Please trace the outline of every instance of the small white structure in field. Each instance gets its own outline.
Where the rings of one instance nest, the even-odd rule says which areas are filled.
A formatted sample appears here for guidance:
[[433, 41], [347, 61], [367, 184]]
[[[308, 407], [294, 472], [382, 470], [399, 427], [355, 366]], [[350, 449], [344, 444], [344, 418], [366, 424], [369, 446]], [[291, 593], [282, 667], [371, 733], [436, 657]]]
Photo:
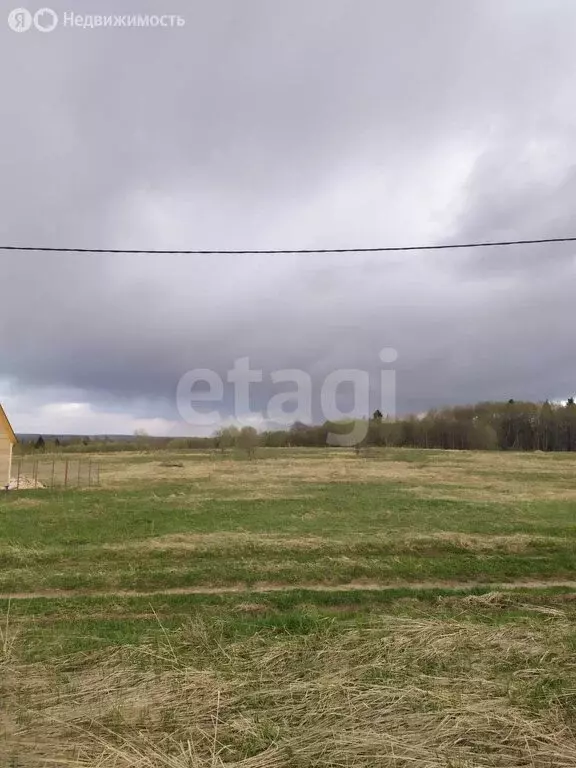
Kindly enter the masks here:
[[10, 484], [11, 472], [12, 454], [13, 446], [17, 443], [17, 439], [8, 419], [0, 403], [0, 489], [6, 488]]

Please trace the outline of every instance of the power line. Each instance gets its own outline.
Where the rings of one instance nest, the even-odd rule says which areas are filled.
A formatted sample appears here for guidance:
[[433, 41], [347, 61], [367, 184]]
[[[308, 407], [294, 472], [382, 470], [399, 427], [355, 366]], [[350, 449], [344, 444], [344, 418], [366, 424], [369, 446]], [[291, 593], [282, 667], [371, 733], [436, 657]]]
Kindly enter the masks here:
[[254, 250], [171, 250], [147, 249], [115, 249], [93, 248], [65, 248], [38, 246], [0, 246], [0, 251], [37, 252], [109, 254], [142, 254], [165, 255], [272, 255], [295, 254], [363, 253], [372, 253], [461, 249], [503, 247], [524, 245], [547, 244], [576, 242], [576, 236], [566, 237], [503, 241], [496, 241], [465, 243], [428, 245], [339, 248], [309, 249], [276, 249]]

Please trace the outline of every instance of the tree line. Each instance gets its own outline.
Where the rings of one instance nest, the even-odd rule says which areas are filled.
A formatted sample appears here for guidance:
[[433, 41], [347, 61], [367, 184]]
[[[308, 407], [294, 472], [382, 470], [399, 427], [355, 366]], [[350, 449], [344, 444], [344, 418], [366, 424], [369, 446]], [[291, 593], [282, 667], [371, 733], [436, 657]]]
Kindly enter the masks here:
[[[510, 400], [503, 402], [485, 402], [474, 405], [449, 407], [432, 410], [423, 415], [395, 419], [387, 418], [378, 410], [366, 423], [366, 436], [360, 446], [404, 447], [464, 450], [576, 451], [576, 406], [573, 396], [564, 403], [538, 403]], [[345, 433], [352, 425], [328, 423], [312, 426], [295, 423], [289, 430], [266, 432], [259, 436], [260, 444], [273, 447], [294, 446], [325, 446], [331, 433]]]
[[[473, 405], [448, 407], [432, 410], [423, 415], [395, 419], [387, 418], [378, 409], [365, 424], [366, 436], [360, 446], [402, 447], [465, 450], [576, 451], [576, 406], [573, 396], [564, 403], [538, 403], [510, 400], [503, 402], [484, 402]], [[355, 425], [350, 422], [326, 422], [321, 425], [307, 425], [297, 421], [290, 429], [258, 433], [249, 426], [241, 430], [231, 427], [219, 431], [214, 438], [215, 447], [223, 449], [234, 447], [245, 447], [246, 442], [267, 447], [319, 447], [328, 445], [330, 434], [347, 434]]]
[[[392, 419], [387, 417], [377, 410], [363, 423], [365, 436], [358, 448], [372, 446], [425, 448], [463, 450], [576, 451], [576, 404], [573, 397], [562, 403], [538, 403], [510, 400], [503, 402], [484, 402], [473, 405], [448, 407], [429, 411], [425, 414]], [[307, 425], [297, 421], [289, 429], [260, 432], [249, 426], [241, 428], [233, 426], [220, 429], [211, 437], [191, 437], [171, 438], [151, 437], [142, 433], [134, 435], [133, 439], [122, 439], [81, 437], [64, 439], [40, 437], [19, 448], [21, 452], [52, 450], [76, 452], [150, 450], [210, 449], [225, 452], [232, 449], [240, 449], [252, 457], [258, 447], [323, 447], [330, 443], [330, 434], [347, 434], [356, 424], [352, 422], [326, 422], [321, 425]]]

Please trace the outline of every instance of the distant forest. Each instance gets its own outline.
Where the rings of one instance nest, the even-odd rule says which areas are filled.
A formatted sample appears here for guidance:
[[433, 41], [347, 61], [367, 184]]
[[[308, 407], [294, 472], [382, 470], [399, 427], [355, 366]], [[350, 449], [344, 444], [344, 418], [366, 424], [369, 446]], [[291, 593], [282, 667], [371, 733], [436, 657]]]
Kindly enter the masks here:
[[[573, 397], [562, 404], [522, 402], [511, 399], [506, 402], [486, 402], [468, 406], [459, 406], [432, 410], [425, 415], [391, 419], [377, 411], [366, 422], [367, 434], [360, 446], [402, 447], [465, 450], [576, 451], [576, 406]], [[166, 438], [150, 437], [142, 432], [131, 437], [72, 437], [26, 436], [19, 447], [19, 452], [60, 450], [66, 452], [87, 451], [213, 449], [223, 451], [236, 448], [245, 450], [252, 455], [257, 447], [326, 447], [329, 433], [347, 433], [354, 425], [348, 422], [307, 425], [297, 422], [289, 429], [257, 433], [252, 427], [220, 429], [213, 437]]]

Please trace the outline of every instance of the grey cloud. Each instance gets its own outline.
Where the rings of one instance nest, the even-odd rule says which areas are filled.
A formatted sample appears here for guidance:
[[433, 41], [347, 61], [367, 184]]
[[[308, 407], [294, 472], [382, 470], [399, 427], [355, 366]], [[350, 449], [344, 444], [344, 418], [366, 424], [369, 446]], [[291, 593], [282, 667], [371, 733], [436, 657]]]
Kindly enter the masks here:
[[[532, 237], [573, 233], [575, 121], [572, 99], [576, 62], [572, 41], [576, 12], [574, 2], [480, 1], [399, 2], [324, 0], [269, 5], [268, 1], [188, 3], [177, 0], [161, 10], [186, 16], [186, 28], [170, 30], [57, 30], [49, 35], [0, 33], [0, 65], [9, 72], [0, 106], [0, 237], [4, 243], [157, 248], [313, 247]], [[360, 367], [378, 376], [382, 346], [398, 349], [399, 410], [419, 410], [440, 404], [506, 396], [555, 397], [576, 386], [570, 325], [575, 248], [555, 246], [502, 251], [303, 257], [179, 257], [1, 254], [4, 290], [0, 313], [3, 335], [0, 376], [40, 398], [66, 397], [73, 390], [100, 407], [173, 418], [176, 381], [190, 367], [211, 367], [224, 375], [237, 357], [246, 356], [266, 371], [295, 367], [310, 371], [318, 382], [333, 368]], [[131, 14], [134, 7], [83, 3], [75, 13]], [[158, 13], [158, 3], [141, 3], [139, 13]], [[259, 389], [260, 406], [270, 394], [270, 384]]]

